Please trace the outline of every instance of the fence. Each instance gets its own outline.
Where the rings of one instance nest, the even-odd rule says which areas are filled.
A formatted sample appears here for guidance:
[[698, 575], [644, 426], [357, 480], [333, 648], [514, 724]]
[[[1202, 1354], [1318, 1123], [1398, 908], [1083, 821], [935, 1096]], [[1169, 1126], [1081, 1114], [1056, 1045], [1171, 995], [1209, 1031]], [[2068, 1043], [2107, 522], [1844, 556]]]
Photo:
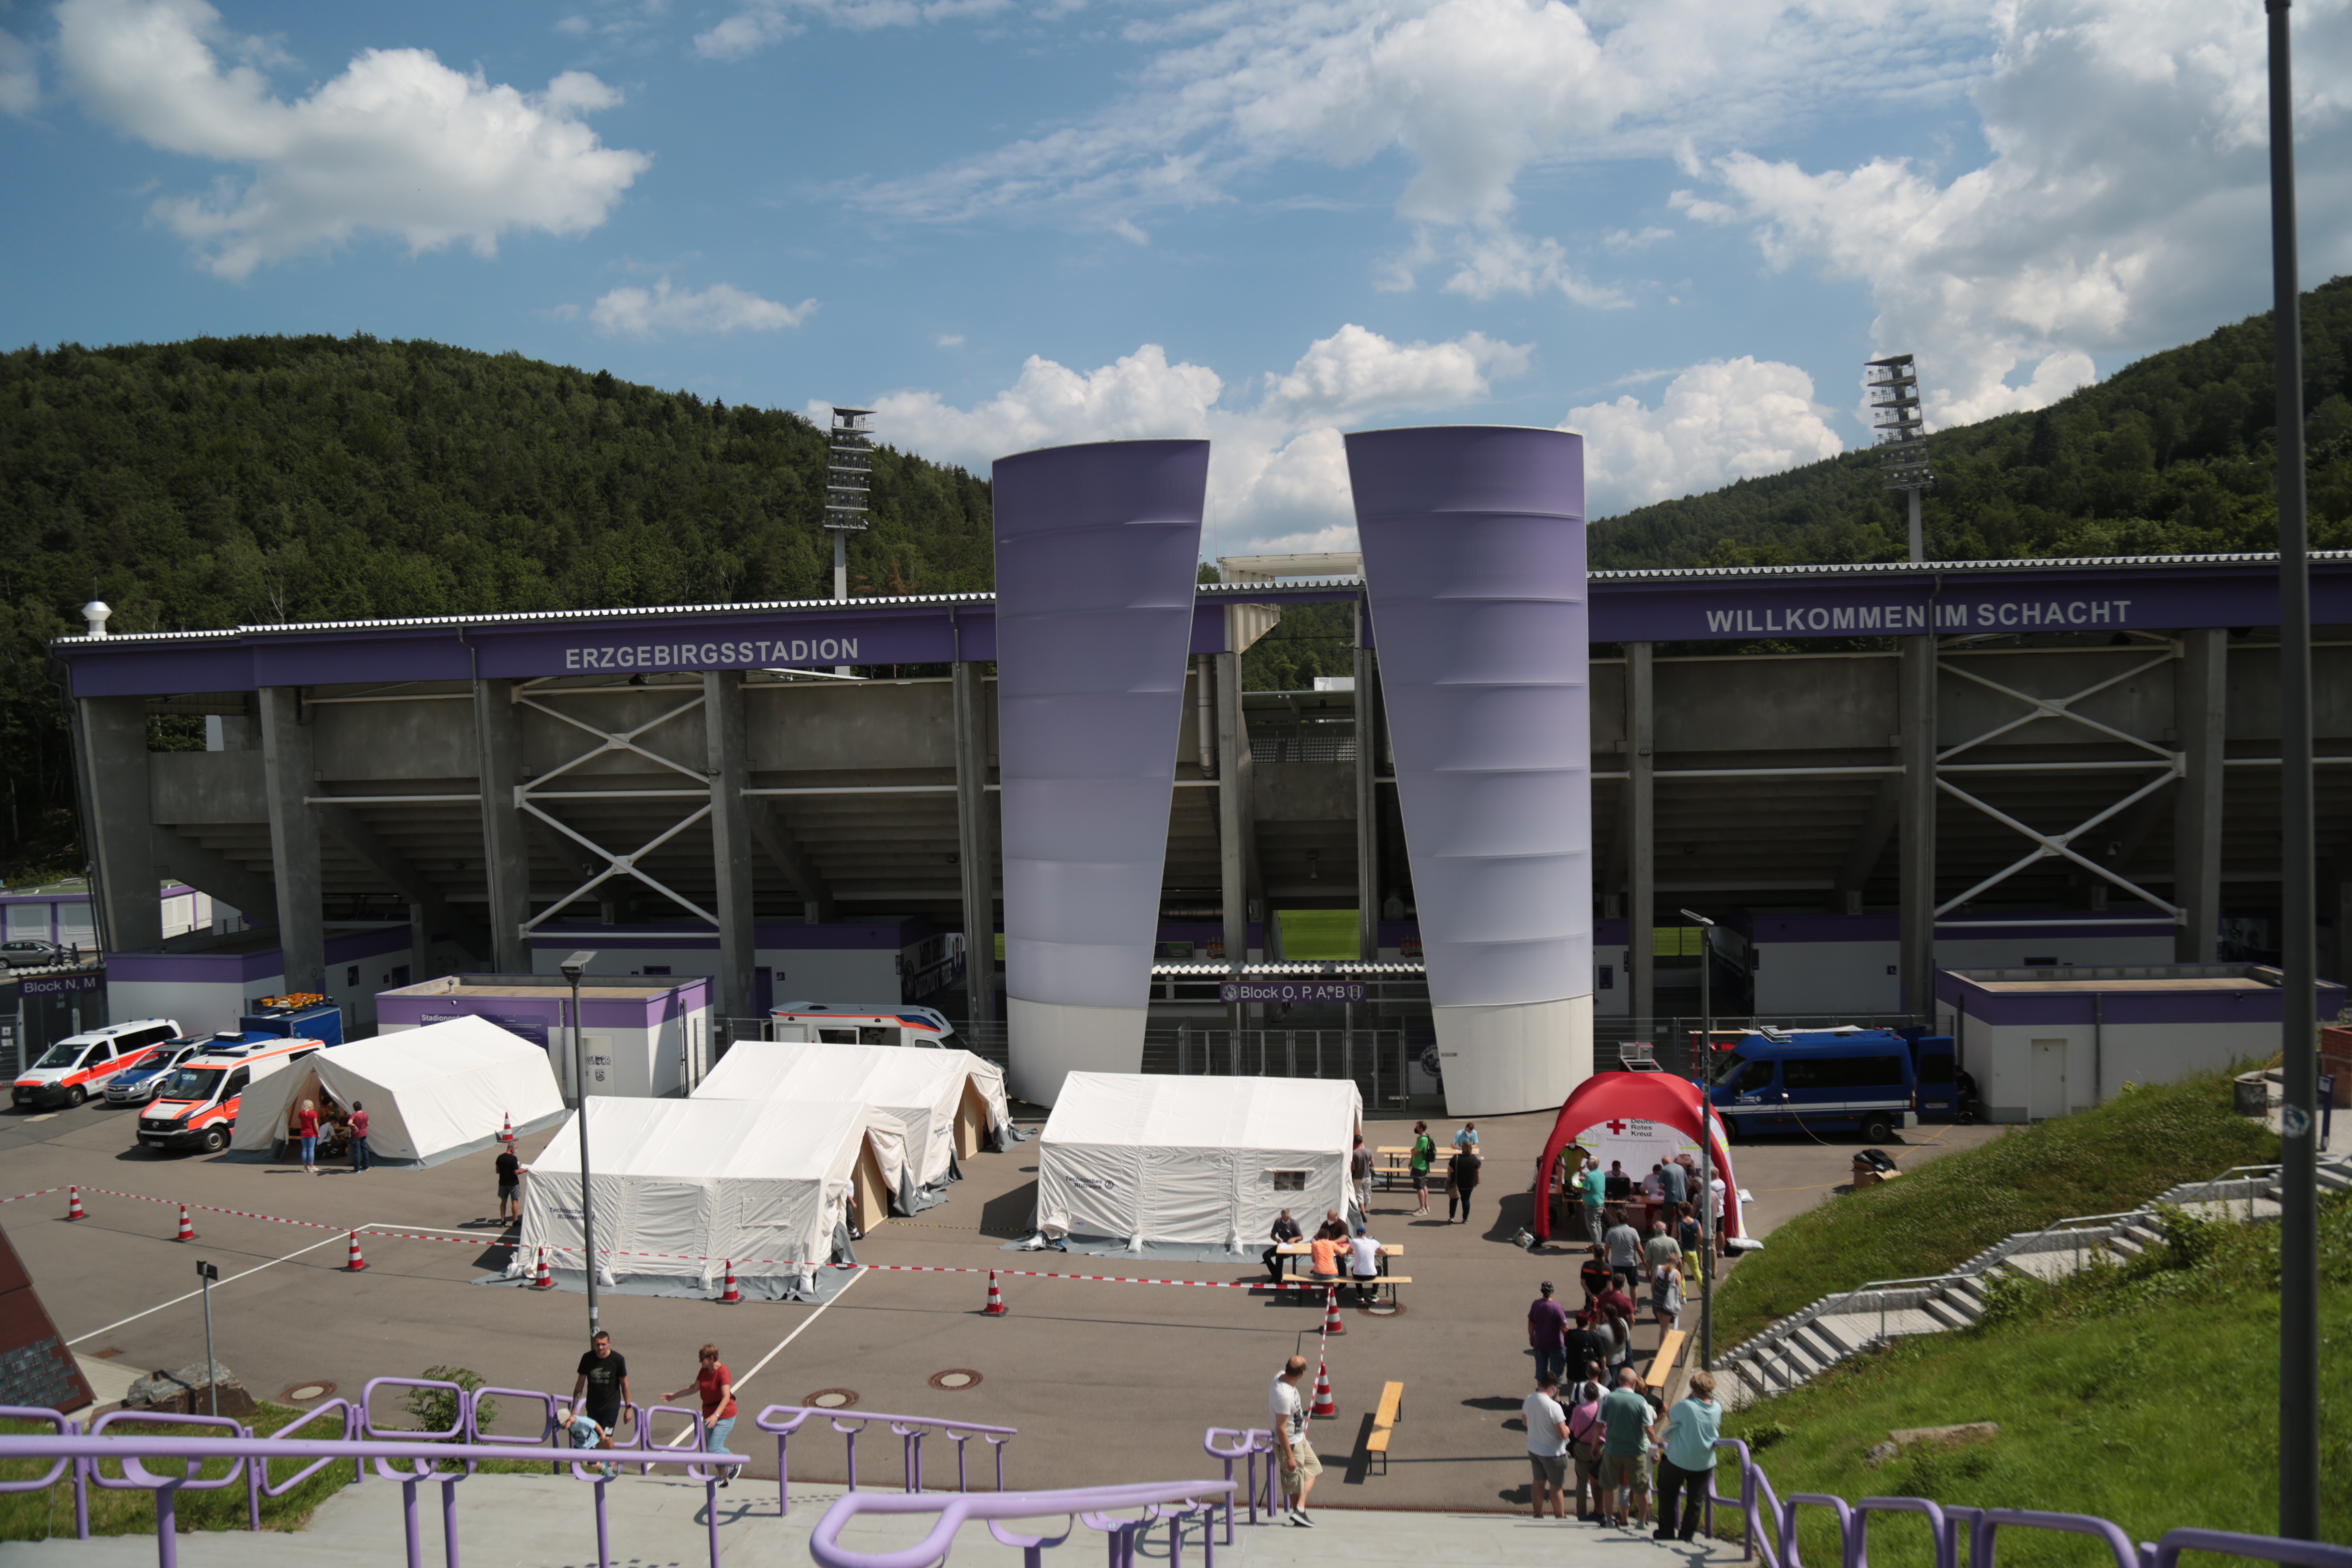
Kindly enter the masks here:
[[1003, 1448], [1018, 1429], [948, 1419], [867, 1413], [851, 1415], [841, 1409], [779, 1405], [764, 1408], [755, 1418], [754, 1426], [777, 1437], [780, 1513], [790, 1514], [788, 1441], [812, 1416], [828, 1416], [834, 1431], [845, 1436], [847, 1486], [853, 1492], [858, 1489], [856, 1440], [866, 1426], [877, 1421], [888, 1423], [890, 1433], [901, 1438], [902, 1489], [910, 1494], [923, 1491], [921, 1445], [926, 1436], [939, 1436], [957, 1444], [957, 1493], [968, 1491], [967, 1445], [976, 1436], [988, 1444], [994, 1456], [996, 1491], [1004, 1491]]

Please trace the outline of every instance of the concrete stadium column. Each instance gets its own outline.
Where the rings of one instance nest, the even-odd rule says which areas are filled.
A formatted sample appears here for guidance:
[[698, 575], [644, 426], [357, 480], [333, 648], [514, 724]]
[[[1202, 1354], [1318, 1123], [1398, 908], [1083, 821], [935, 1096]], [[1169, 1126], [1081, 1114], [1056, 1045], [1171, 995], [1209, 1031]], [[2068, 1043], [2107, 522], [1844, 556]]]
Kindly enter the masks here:
[[1360, 960], [1370, 963], [1380, 959], [1379, 928], [1381, 894], [1377, 779], [1380, 720], [1376, 658], [1365, 644], [1368, 616], [1361, 600], [1356, 607], [1357, 644], [1353, 651], [1356, 718], [1354, 784], [1355, 832], [1358, 876]]
[[715, 873], [713, 910], [719, 926], [719, 1003], [723, 1019], [753, 1017], [753, 901], [755, 847], [744, 790], [749, 784], [748, 744], [744, 704], [744, 671], [714, 669], [703, 673], [707, 770], [711, 790], [711, 835]]
[[1903, 638], [1898, 670], [1899, 760], [1903, 768], [1899, 828], [1900, 930], [1898, 964], [1902, 1010], [1921, 1022], [1931, 1022], [1934, 1014], [1935, 915], [1937, 901], [1937, 641], [1933, 635]]
[[1655, 1017], [1654, 921], [1656, 910], [1654, 769], [1655, 717], [1654, 646], [1647, 642], [1623, 644], [1626, 656], [1626, 773], [1627, 808], [1622, 816], [1628, 837], [1626, 854], [1627, 981], [1629, 988], [1629, 1025], [1655, 1033], [1649, 1021]]
[[1593, 984], [1589, 659], [1582, 437], [1551, 429], [1453, 426], [1355, 433], [1345, 443], [1374, 625], [1449, 1113], [1499, 1114], [1556, 1107], [1591, 1072]]
[[515, 789], [521, 781], [522, 759], [519, 713], [513, 700], [513, 680], [487, 679], [474, 683], [475, 714], [482, 805], [483, 848], [494, 970], [505, 973], [530, 973], [530, 952], [521, 927], [530, 915], [530, 857], [523, 816], [515, 803]]
[[[1252, 821], [1254, 810], [1246, 727], [1241, 705], [1241, 654], [1230, 651], [1214, 657], [1221, 896], [1225, 958], [1235, 969], [1247, 962]], [[1241, 1027], [1244, 1011], [1236, 1004], [1234, 1025]]]
[[1034, 1103], [1053, 1105], [1070, 1070], [1139, 1071], [1172, 795], [1171, 751], [1181, 728], [1209, 447], [1205, 440], [1103, 442], [1018, 454], [993, 464], [997, 597], [998, 697], [1011, 1092]]
[[275, 874], [278, 934], [284, 961], [284, 983], [289, 992], [322, 992], [326, 989], [323, 942], [323, 880], [320, 826], [307, 799], [318, 792], [311, 732], [302, 715], [299, 688], [272, 686], [258, 692], [263, 748], [263, 779]]
[[2176, 959], [2184, 963], [2218, 962], [2225, 769], [2228, 634], [2224, 628], [2200, 628], [2181, 633], [2185, 647], [2175, 670], [2175, 720], [2184, 773], [2176, 795], [2173, 902], [2185, 910], [2184, 922], [2176, 929]]
[[150, 829], [152, 808], [145, 698], [134, 697], [82, 698], [75, 704], [76, 740], [84, 799], [85, 837], [94, 874], [93, 891], [100, 943], [110, 951], [133, 951], [156, 947], [163, 942], [158, 868]]
[[957, 662], [952, 668], [953, 720], [955, 728], [959, 849], [963, 921], [966, 942], [966, 984], [969, 1012], [973, 1020], [994, 1020], [995, 873], [993, 842], [987, 792], [989, 722], [986, 684], [978, 662]]

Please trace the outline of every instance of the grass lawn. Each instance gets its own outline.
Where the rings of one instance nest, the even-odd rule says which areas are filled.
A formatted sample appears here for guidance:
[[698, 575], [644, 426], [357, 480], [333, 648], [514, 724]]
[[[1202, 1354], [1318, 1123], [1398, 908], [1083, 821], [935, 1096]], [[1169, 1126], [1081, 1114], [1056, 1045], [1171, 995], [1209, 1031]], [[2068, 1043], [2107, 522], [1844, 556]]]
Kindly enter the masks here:
[[[1926, 1496], [1943, 1503], [2090, 1513], [2116, 1521], [2138, 1542], [2184, 1525], [2268, 1534], [2276, 1529], [2277, 1226], [2179, 1222], [2171, 1226], [2171, 1247], [2126, 1268], [2101, 1268], [2053, 1287], [2027, 1281], [2002, 1289], [1987, 1323], [1970, 1331], [1906, 1339], [1885, 1352], [1854, 1359], [1811, 1384], [1727, 1416], [1723, 1434], [1765, 1444], [1756, 1457], [1780, 1495]], [[2332, 1197], [2322, 1204], [2322, 1342], [2341, 1347], [2352, 1332], [2352, 1205]], [[1999, 1544], [2002, 1563], [2112, 1563], [2105, 1547], [2088, 1539], [2004, 1531]], [[1990, 1441], [1941, 1449], [1914, 1447], [1874, 1468], [1864, 1456], [1896, 1428], [1999, 1422]], [[1874, 1568], [1929, 1568], [1925, 1521], [1890, 1517], [1871, 1523], [1868, 1552]], [[2327, 1451], [2339, 1453], [2352, 1396], [2352, 1362], [2331, 1352], [2317, 1366]], [[2322, 1518], [2326, 1540], [2352, 1541], [2352, 1466], [2322, 1464]], [[1833, 1524], [1823, 1510], [1801, 1517], [1801, 1558], [1815, 1563], [1838, 1562]], [[1736, 1514], [1718, 1509], [1718, 1530], [1736, 1533]]]
[[1359, 912], [1354, 910], [1278, 910], [1276, 913], [1279, 922], [1285, 956], [1291, 961], [1356, 961], [1359, 957]]
[[1732, 1347], [1830, 1292], [1880, 1279], [1928, 1276], [1953, 1268], [2008, 1235], [2066, 1217], [2126, 1210], [2184, 1181], [2209, 1178], [2233, 1165], [2275, 1161], [2277, 1142], [2258, 1122], [2232, 1113], [2229, 1074], [2213, 1072], [2172, 1084], [2136, 1087], [2098, 1109], [2012, 1131], [1979, 1149], [1945, 1156], [1883, 1186], [1842, 1195], [1782, 1225], [1729, 1273], [1716, 1297], [1717, 1344]]

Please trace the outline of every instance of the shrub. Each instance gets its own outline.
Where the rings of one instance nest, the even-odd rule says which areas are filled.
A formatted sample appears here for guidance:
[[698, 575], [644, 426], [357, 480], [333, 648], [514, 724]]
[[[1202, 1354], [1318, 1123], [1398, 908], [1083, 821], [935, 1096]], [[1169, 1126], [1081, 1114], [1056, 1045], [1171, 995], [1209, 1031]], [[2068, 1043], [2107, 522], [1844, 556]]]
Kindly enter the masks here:
[[[418, 1388], [410, 1390], [404, 1407], [423, 1431], [446, 1432], [460, 1426], [459, 1396], [441, 1388]], [[486, 1385], [486, 1379], [469, 1369], [446, 1365], [426, 1368], [419, 1376], [425, 1380], [456, 1384], [470, 1395]], [[495, 1424], [497, 1411], [496, 1401], [481, 1401], [477, 1407], [477, 1428], [488, 1428]]]

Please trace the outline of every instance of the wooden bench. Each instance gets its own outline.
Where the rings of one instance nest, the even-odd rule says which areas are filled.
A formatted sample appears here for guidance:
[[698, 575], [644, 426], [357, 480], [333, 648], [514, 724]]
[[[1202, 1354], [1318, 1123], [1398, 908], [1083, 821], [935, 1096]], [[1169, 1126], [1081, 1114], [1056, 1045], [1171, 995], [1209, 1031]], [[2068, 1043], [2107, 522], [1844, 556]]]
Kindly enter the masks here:
[[1671, 1375], [1690, 1337], [1685, 1330], [1669, 1330], [1662, 1338], [1660, 1344], [1644, 1375], [1644, 1383], [1653, 1389], [1662, 1388]]
[[[1283, 1244], [1274, 1249], [1278, 1257], [1292, 1260], [1294, 1278], [1296, 1259], [1312, 1257], [1311, 1242], [1300, 1241]], [[1384, 1258], [1402, 1258], [1405, 1249], [1402, 1244], [1381, 1243], [1381, 1251]], [[1352, 1283], [1352, 1272], [1342, 1276], [1342, 1284]], [[1352, 1255], [1343, 1255], [1342, 1259], [1352, 1269]]]
[[1381, 1180], [1382, 1190], [1393, 1191], [1401, 1184], [1409, 1185], [1411, 1175], [1410, 1163], [1412, 1150], [1410, 1146], [1381, 1146], [1375, 1151], [1381, 1161], [1376, 1172]]
[[1400, 1382], [1389, 1382], [1384, 1384], [1381, 1395], [1373, 1415], [1373, 1428], [1366, 1442], [1367, 1454], [1380, 1457], [1381, 1475], [1387, 1474], [1388, 1452], [1394, 1427], [1401, 1415], [1402, 1400], [1404, 1385]]

